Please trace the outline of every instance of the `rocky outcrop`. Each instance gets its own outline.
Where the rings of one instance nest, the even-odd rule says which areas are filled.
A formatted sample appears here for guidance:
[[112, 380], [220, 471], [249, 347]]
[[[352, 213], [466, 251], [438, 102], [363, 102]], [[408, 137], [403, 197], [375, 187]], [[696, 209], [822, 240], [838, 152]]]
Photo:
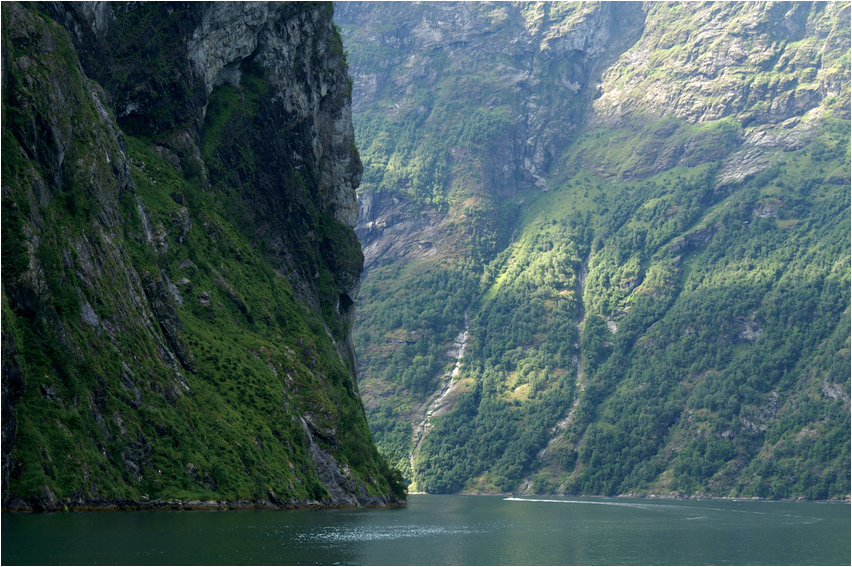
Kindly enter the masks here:
[[[255, 154], [250, 165], [271, 164], [259, 188], [241, 195], [257, 227], [258, 239], [266, 239], [289, 272], [300, 263], [293, 250], [306, 244], [289, 242], [311, 231], [304, 223], [305, 210], [283, 211], [281, 202], [303, 202], [302, 187], [293, 187], [293, 170], [306, 169], [314, 179], [321, 209], [346, 226], [354, 227], [359, 212], [354, 189], [359, 185], [362, 167], [354, 143], [346, 65], [342, 45], [332, 26], [330, 5], [305, 10], [293, 5], [259, 2], [218, 2], [209, 6], [172, 4], [118, 8], [72, 3], [49, 3], [50, 13], [72, 31], [86, 74], [103, 84], [120, 123], [126, 131], [158, 137], [156, 144], [185, 170], [193, 168], [199, 156], [209, 98], [215, 88], [226, 84], [239, 87], [242, 74], [250, 67], [270, 85], [258, 111], [265, 117], [248, 132]], [[218, 157], [224, 167], [245, 168], [245, 154], [225, 146]], [[346, 294], [355, 298], [361, 267], [353, 266]], [[150, 73], [146, 66], [154, 58], [159, 66], [174, 70], [174, 76], [161, 72]], [[158, 102], [165, 93], [171, 101], [167, 106]], [[170, 34], [163, 40], [161, 35], [165, 27]], [[125, 40], [131, 25], [133, 39]]]
[[[419, 89], [440, 89], [449, 76], [466, 76], [477, 71], [490, 80], [477, 105], [490, 111], [502, 107], [511, 117], [505, 131], [492, 141], [486, 156], [470, 155], [463, 161], [485, 157], [489, 165], [483, 175], [490, 177], [488, 191], [511, 196], [518, 187], [547, 189], [546, 174], [556, 156], [575, 132], [585, 106], [598, 94], [595, 76], [636, 39], [643, 26], [643, 16], [639, 2], [569, 5], [508, 3], [496, 4], [436, 3], [398, 8], [357, 2], [338, 5], [338, 19], [347, 42], [357, 42], [365, 49], [383, 54], [371, 59], [353, 62], [353, 106], [361, 112], [387, 97], [394, 99], [394, 114], [402, 115], [419, 106]], [[380, 29], [375, 23], [393, 21], [393, 25]], [[430, 108], [420, 106], [427, 119]], [[363, 189], [373, 190], [368, 182]]]
[[167, 278], [155, 280], [147, 272], [143, 272], [142, 279], [147, 298], [153, 312], [171, 349], [176, 355], [182, 366], [190, 371], [197, 372], [197, 363], [181, 335], [182, 323], [177, 308], [176, 301], [183, 303], [176, 289]]
[[445, 239], [443, 223], [444, 219], [435, 210], [429, 210], [416, 214], [410, 210], [410, 204], [404, 197], [382, 193], [364, 193], [359, 198], [361, 212], [355, 230], [359, 238], [364, 256], [364, 269], [368, 270], [379, 262], [395, 262], [402, 259], [426, 258], [450, 252]]
[[602, 76], [600, 97], [594, 103], [593, 125], [610, 125], [632, 120], [646, 120], [673, 115], [691, 123], [712, 121], [736, 114], [743, 126], [782, 122], [794, 116], [801, 116], [827, 97], [839, 95], [849, 76], [849, 70], [834, 66], [834, 59], [817, 56], [819, 52], [837, 53], [849, 48], [849, 39], [832, 23], [848, 17], [848, 5], [811, 3], [788, 5], [782, 3], [726, 4], [718, 5], [688, 5], [682, 10], [663, 5], [649, 6], [643, 36]]
[[[719, 187], [746, 179], [784, 160], [775, 150], [791, 151], [806, 145], [825, 110], [820, 101], [838, 99], [838, 113], [848, 98], [849, 70], [836, 64], [850, 42], [837, 23], [848, 16], [848, 5], [812, 3], [789, 5], [769, 3], [738, 4], [644, 5], [629, 2], [567, 5], [512, 3], [481, 5], [444, 3], [405, 7], [353, 2], [340, 5], [338, 20], [354, 53], [371, 55], [353, 61], [353, 104], [357, 112], [371, 116], [382, 115], [384, 100], [394, 101], [387, 113], [392, 121], [415, 118], [430, 138], [434, 112], [448, 112], [422, 95], [424, 89], [442, 93], [451, 79], [478, 72], [486, 85], [468, 111], [508, 118], [483, 147], [450, 147], [444, 177], [436, 182], [446, 190], [457, 183], [472, 200], [495, 195], [499, 201], [512, 197], [518, 188], [548, 190], [553, 182], [579, 167], [628, 179], [642, 179], [675, 167], [723, 161]], [[367, 166], [367, 180], [361, 190], [362, 214], [357, 230], [370, 266], [382, 257], [396, 262], [408, 253], [442, 255], [421, 245], [441, 241], [443, 216], [456, 217], [454, 209], [435, 216], [411, 184], [412, 175], [395, 174], [417, 160], [410, 142]], [[626, 150], [588, 149], [569, 160], [557, 160], [583, 126], [587, 129], [619, 127]], [[390, 176], [384, 168], [392, 159], [403, 160]], [[461, 113], [452, 120], [466, 120]]]
[[[428, 137], [443, 135], [431, 130], [440, 120], [465, 121], [470, 115], [447, 115], [446, 109], [424, 103], [434, 97], [425, 91], [444, 92], [454, 77], [483, 76], [489, 85], [473, 107], [509, 119], [482, 147], [467, 147], [464, 140], [449, 148], [445, 163], [437, 166], [447, 177], [434, 180], [441, 193], [456, 185], [471, 202], [500, 202], [514, 197], [518, 189], [548, 190], [548, 171], [557, 166], [554, 160], [575, 135], [584, 109], [599, 92], [595, 77], [638, 37], [643, 25], [643, 14], [639, 3], [614, 3], [570, 5], [507, 3], [492, 5], [445, 3], [399, 7], [357, 2], [338, 4], [337, 20], [351, 51], [378, 54], [353, 61], [353, 108], [364, 115], [379, 113], [380, 100], [394, 99], [393, 117], [416, 115]], [[423, 202], [406, 175], [398, 184], [383, 175], [382, 164], [367, 164], [368, 176], [360, 191], [361, 213], [356, 230], [361, 241], [367, 269], [378, 263], [441, 258], [471, 247], [460, 207], [448, 209]], [[510, 236], [491, 213], [481, 216], [473, 233], [494, 231], [502, 242]], [[405, 168], [419, 160], [403, 151], [397, 157]], [[393, 24], [378, 26], [379, 21]]]
[[[824, 112], [823, 100], [848, 98], [849, 69], [835, 65], [843, 52], [849, 50], [850, 41], [836, 23], [848, 18], [848, 5], [754, 3], [750, 4], [725, 3], [717, 6], [693, 4], [682, 10], [663, 5], [649, 6], [645, 18], [646, 23], [642, 36], [602, 74], [598, 94], [584, 118], [590, 128], [634, 128], [636, 149], [627, 160], [629, 167], [620, 166], [603, 152], [587, 156], [583, 164], [604, 171], [620, 170], [622, 178], [646, 177], [679, 165], [690, 166], [725, 159], [725, 170], [719, 184], [742, 180], [782, 161], [770, 148], [790, 151], [807, 144], [814, 123]], [[717, 124], [716, 128], [689, 128], [701, 124]]]

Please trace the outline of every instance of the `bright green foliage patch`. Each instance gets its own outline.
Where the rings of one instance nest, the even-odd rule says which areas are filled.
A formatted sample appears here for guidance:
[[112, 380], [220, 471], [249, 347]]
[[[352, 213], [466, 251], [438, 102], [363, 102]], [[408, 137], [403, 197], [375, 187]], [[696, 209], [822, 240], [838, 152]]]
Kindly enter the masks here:
[[[785, 162], [742, 184], [731, 194], [714, 192], [715, 167], [679, 171], [597, 193], [593, 179], [579, 175], [562, 190], [543, 196], [527, 213], [523, 231], [485, 272], [483, 304], [472, 326], [476, 348], [463, 366], [478, 388], [434, 428], [415, 463], [418, 487], [437, 492], [492, 486], [504, 492], [515, 489], [518, 479], [533, 472], [534, 491], [580, 494], [620, 494], [645, 491], [738, 496], [836, 498], [848, 492], [848, 418], [844, 400], [826, 395], [826, 389], [848, 390], [849, 267], [849, 184], [835, 185], [830, 170], [848, 159], [848, 136], [829, 126], [831, 145], [843, 159], [823, 164], [821, 142], [785, 156]], [[564, 396], [551, 416], [543, 408], [536, 428], [510, 407], [536, 391], [555, 392], [565, 381], [560, 366], [571, 373]], [[574, 212], [567, 224], [576, 230], [553, 229], [565, 223], [562, 211], [587, 194], [598, 196], [593, 215]], [[523, 443], [522, 432], [541, 432], [567, 416], [565, 436], [541, 434]], [[576, 277], [581, 269], [588, 269], [580, 305]], [[527, 301], [508, 291], [527, 279]], [[582, 359], [576, 367], [568, 361], [578, 343]], [[582, 388], [571, 406], [573, 380]], [[576, 322], [583, 316], [582, 339], [578, 341]], [[511, 435], [493, 439], [505, 424]], [[544, 456], [537, 452], [554, 440]], [[566, 325], [562, 336], [553, 323]]]

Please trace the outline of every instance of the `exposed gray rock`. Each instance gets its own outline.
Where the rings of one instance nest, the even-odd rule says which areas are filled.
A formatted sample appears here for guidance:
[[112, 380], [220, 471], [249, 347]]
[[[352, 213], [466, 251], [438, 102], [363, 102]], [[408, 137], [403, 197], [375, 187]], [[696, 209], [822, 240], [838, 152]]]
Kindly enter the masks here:
[[355, 495], [357, 490], [357, 486], [348, 469], [345, 465], [343, 467], [328, 453], [322, 449], [315, 439], [308, 422], [302, 417], [301, 423], [310, 443], [310, 454], [316, 468], [317, 477], [329, 493], [333, 502], [346, 505], [355, 506], [359, 505], [358, 499]]
[[759, 324], [753, 320], [753, 315], [751, 318], [739, 317], [735, 317], [735, 323], [739, 331], [738, 340], [753, 343], [763, 334], [763, 332]]
[[419, 214], [412, 213], [409, 203], [402, 197], [383, 193], [364, 193], [359, 197], [361, 205], [361, 213], [356, 229], [356, 233], [360, 239], [364, 255], [365, 271], [380, 261], [396, 261], [404, 257], [428, 257], [447, 252], [444, 241], [446, 237], [441, 231], [445, 220], [433, 210], [428, 210]]
[[148, 274], [143, 272], [142, 277], [145, 287], [145, 292], [153, 313], [160, 325], [169, 345], [185, 368], [194, 372], [197, 371], [197, 363], [181, 335], [182, 324], [175, 301], [166, 282], [162, 279], [155, 280]]
[[97, 315], [91, 305], [87, 301], [81, 304], [81, 320], [86, 323], [95, 328], [99, 328], [99, 319]]

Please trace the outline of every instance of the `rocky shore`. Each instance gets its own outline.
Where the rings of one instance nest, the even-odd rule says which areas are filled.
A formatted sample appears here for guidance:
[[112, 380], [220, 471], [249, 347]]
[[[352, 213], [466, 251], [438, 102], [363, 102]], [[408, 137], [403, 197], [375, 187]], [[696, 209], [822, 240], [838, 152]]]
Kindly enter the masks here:
[[407, 502], [391, 497], [369, 496], [358, 499], [358, 505], [333, 501], [299, 500], [282, 500], [272, 495], [267, 499], [251, 500], [247, 499], [225, 500], [198, 500], [162, 499], [150, 500], [144, 497], [138, 500], [117, 499], [113, 500], [100, 499], [88, 500], [56, 500], [48, 490], [48, 494], [40, 499], [29, 499], [15, 498], [2, 508], [2, 512], [33, 513], [69, 511], [79, 512], [88, 511], [192, 510], [268, 510], [348, 508], [383, 508], [405, 506]]

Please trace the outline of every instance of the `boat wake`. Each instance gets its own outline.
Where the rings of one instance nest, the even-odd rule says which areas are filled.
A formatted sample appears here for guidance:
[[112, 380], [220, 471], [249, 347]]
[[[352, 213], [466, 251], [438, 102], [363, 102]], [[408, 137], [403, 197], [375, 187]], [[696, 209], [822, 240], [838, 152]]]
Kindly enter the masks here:
[[[687, 503], [667, 504], [660, 502], [637, 501], [585, 500], [556, 499], [534, 498], [507, 497], [504, 501], [553, 503], [570, 504], [582, 504], [606, 506], [614, 506], [649, 510], [664, 511], [677, 510], [693, 514], [697, 511], [747, 514], [764, 515], [769, 513], [753, 510], [737, 510], [707, 506], [708, 502], [703, 505], [699, 505]], [[803, 520], [797, 523], [808, 523], [804, 521], [813, 519], [794, 515], [787, 515], [794, 518]], [[706, 519], [705, 515], [685, 518], [689, 520]]]

